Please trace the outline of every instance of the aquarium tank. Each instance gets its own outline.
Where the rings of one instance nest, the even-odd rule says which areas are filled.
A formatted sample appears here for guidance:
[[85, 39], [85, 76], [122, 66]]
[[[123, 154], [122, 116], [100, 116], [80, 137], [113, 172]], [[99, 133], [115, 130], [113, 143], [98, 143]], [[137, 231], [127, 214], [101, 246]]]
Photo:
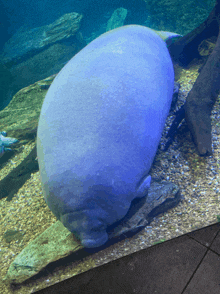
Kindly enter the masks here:
[[[169, 141], [167, 135], [174, 120], [183, 108], [187, 97], [209, 56], [214, 50], [218, 35], [213, 26], [212, 33], [203, 33], [202, 27], [216, 4], [216, 0], [110, 0], [68, 0], [64, 1], [52, 0], [9, 0], [0, 2], [0, 90], [0, 232], [1, 293], [33, 293], [107, 263], [143, 249], [204, 227], [219, 221], [219, 192], [220, 186], [219, 164], [219, 98], [216, 99], [211, 118], [212, 122], [212, 154], [200, 155], [191, 136], [184, 113]], [[188, 64], [180, 63], [184, 58]]]

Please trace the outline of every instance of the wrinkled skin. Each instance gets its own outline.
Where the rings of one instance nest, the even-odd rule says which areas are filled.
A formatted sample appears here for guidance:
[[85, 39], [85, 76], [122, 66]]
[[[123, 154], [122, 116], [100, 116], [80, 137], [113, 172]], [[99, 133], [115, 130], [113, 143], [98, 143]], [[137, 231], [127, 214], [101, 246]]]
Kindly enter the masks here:
[[39, 121], [37, 144], [37, 149], [41, 178], [45, 199], [49, 207], [55, 215], [68, 229], [79, 237], [83, 246], [90, 248], [102, 246], [108, 239], [106, 228], [125, 216], [134, 198], [145, 196], [150, 185], [151, 178], [148, 174], [154, 158], [171, 104], [174, 80], [173, 66], [165, 43], [160, 37], [146, 27], [135, 25], [131, 25], [115, 29], [102, 35], [89, 44], [71, 59], [57, 75], [48, 91], [43, 104]]

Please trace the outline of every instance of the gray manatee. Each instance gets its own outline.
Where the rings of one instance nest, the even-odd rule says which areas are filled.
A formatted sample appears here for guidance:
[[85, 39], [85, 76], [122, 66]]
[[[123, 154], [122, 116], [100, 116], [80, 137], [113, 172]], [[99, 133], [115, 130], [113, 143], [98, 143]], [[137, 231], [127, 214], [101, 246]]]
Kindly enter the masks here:
[[155, 156], [167, 116], [171, 105], [174, 82], [174, 74], [172, 62], [165, 43], [156, 33], [146, 27], [137, 25], [129, 25], [115, 29], [103, 34], [86, 46], [68, 62], [55, 78], [46, 95], [42, 108], [39, 121], [37, 137], [37, 151], [42, 185], [46, 202], [54, 214], [68, 230], [74, 233], [80, 239], [83, 246], [89, 248], [98, 247], [102, 245], [108, 240], [107, 227], [122, 219], [126, 214], [134, 198], [146, 196], [152, 178], [148, 174]]

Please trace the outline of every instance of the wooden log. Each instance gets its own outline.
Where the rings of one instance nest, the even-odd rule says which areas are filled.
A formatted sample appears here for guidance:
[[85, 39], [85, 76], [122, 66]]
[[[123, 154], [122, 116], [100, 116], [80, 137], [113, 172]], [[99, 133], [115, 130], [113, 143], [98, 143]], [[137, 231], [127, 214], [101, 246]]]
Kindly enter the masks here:
[[220, 0], [217, 0], [215, 5], [207, 20], [191, 33], [185, 36], [175, 43], [180, 43], [176, 45], [177, 52], [172, 56], [177, 62], [179, 54], [179, 61], [182, 62], [188, 63], [196, 56], [196, 49], [198, 52], [198, 45], [204, 38], [204, 36], [213, 36], [213, 32], [218, 31], [218, 36], [215, 48], [208, 58], [197, 79], [186, 99], [185, 107], [185, 118], [200, 156], [212, 154], [211, 141], [211, 111], [220, 91], [220, 32], [219, 28], [220, 24]]
[[199, 45], [203, 40], [208, 38], [212, 36], [218, 36], [219, 28], [218, 22], [216, 18], [217, 13], [218, 15], [219, 7], [219, 0], [217, 0], [216, 3], [215, 7], [213, 9], [210, 13], [208, 17], [200, 26], [196, 28], [191, 32], [181, 38], [177, 41], [173, 43], [168, 47], [170, 55], [171, 55], [173, 62], [176, 62], [182, 66], [186, 66], [195, 58], [201, 58], [198, 51], [198, 47]]

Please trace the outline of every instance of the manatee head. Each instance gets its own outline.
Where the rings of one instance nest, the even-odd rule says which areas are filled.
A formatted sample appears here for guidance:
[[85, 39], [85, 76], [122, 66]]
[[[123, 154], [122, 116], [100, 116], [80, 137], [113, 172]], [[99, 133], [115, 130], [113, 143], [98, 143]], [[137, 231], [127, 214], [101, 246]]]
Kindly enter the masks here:
[[101, 216], [102, 214], [101, 210], [97, 216], [97, 211], [89, 210], [85, 210], [83, 211], [77, 211], [65, 214], [61, 217], [61, 221], [68, 230], [75, 234], [80, 240], [82, 245], [87, 248], [93, 248], [101, 246], [108, 241], [108, 235], [106, 232], [107, 225]]
[[80, 239], [82, 245], [87, 248], [92, 248], [99, 247], [105, 244], [108, 240], [107, 228], [123, 218], [129, 210], [132, 200], [137, 197], [142, 197], [146, 195], [150, 186], [151, 178], [149, 175], [145, 177], [137, 185], [134, 185], [133, 191], [129, 194], [125, 184], [113, 182], [115, 184], [111, 186], [107, 183], [103, 184], [104, 180], [99, 174], [99, 178], [92, 179], [91, 175], [80, 180], [75, 177], [72, 172], [66, 171], [66, 172], [52, 176], [43, 186], [44, 193], [46, 202], [55, 215], [63, 224], [67, 229]]

